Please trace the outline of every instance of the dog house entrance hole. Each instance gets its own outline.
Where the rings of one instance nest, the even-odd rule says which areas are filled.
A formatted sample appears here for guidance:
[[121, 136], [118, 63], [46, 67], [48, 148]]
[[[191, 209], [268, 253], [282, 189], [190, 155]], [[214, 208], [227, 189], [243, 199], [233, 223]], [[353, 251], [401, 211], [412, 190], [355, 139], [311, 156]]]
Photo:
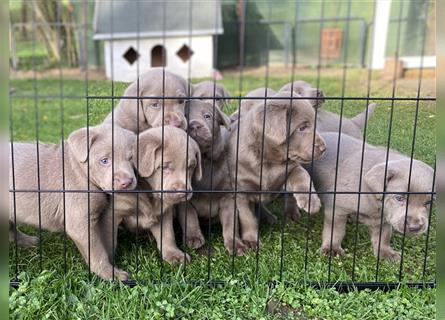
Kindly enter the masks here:
[[156, 45], [151, 51], [151, 67], [165, 67], [166, 65], [166, 52], [165, 48], [161, 45]]

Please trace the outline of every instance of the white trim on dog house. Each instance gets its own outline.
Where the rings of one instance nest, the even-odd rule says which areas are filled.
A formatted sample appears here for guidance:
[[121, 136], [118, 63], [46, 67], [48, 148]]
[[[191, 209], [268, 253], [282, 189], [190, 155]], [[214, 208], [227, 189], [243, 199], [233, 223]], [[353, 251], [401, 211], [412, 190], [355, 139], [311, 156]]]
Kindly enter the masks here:
[[[370, 68], [375, 69], [381, 69], [385, 68], [387, 39], [389, 28], [390, 15], [392, 0], [376, 0], [373, 37], [372, 41], [373, 45], [371, 56], [371, 63]], [[436, 56], [424, 56], [423, 58], [420, 56], [402, 56], [398, 58], [403, 62], [404, 68], [436, 68]]]
[[138, 75], [152, 67], [164, 66], [168, 70], [187, 78], [190, 70], [190, 77], [212, 77], [214, 66], [214, 36], [223, 33], [220, 1], [197, 1], [193, 2], [173, 0], [165, 1], [136, 1], [130, 0], [110, 1], [96, 0], [94, 23], [94, 40], [104, 41], [105, 68], [107, 77], [117, 81], [134, 81]]

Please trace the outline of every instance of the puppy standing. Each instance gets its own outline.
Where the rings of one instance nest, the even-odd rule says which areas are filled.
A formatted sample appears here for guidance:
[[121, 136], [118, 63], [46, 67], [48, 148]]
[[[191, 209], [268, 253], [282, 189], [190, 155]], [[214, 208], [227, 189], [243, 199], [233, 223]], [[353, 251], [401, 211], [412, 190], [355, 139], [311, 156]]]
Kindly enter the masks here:
[[[137, 166], [136, 162], [137, 146], [134, 144], [134, 155], [133, 161], [139, 172], [139, 187], [146, 193], [139, 195], [139, 217], [136, 216], [136, 194], [120, 194], [115, 200], [115, 218], [114, 231], [110, 214], [105, 215], [106, 219], [103, 222], [103, 229], [106, 235], [112, 230], [115, 237], [114, 244], [117, 244], [117, 227], [122, 220], [130, 230], [135, 232], [137, 228], [144, 230], [150, 230], [155, 238], [163, 259], [173, 264], [189, 261], [190, 257], [180, 250], [176, 245], [173, 227], [173, 205], [191, 198], [192, 191], [191, 177], [193, 176], [196, 181], [200, 180], [202, 175], [200, 150], [196, 142], [182, 130], [171, 126], [148, 129], [139, 136], [139, 162]], [[171, 191], [162, 195], [158, 192], [149, 192], [156, 190]], [[186, 155], [187, 138], [189, 147], [187, 160]], [[113, 240], [108, 236], [107, 244], [111, 244]], [[111, 246], [109, 245], [108, 250], [111, 257]], [[112, 207], [108, 210], [111, 214]], [[187, 188], [188, 193], [184, 192]]]
[[[193, 180], [193, 185], [194, 189], [203, 191], [208, 190], [226, 191], [231, 189], [227, 162], [227, 158], [225, 154], [225, 148], [229, 132], [230, 120], [219, 108], [215, 107], [211, 104], [200, 101], [192, 101], [190, 105], [188, 133], [196, 140], [200, 147], [202, 156], [203, 178], [199, 181]], [[198, 216], [207, 218], [211, 218], [219, 216], [223, 229], [224, 243], [229, 252], [241, 255], [244, 253], [245, 247], [239, 237], [235, 239], [235, 247], [233, 247], [233, 228], [238, 228], [238, 222], [235, 223], [228, 215], [219, 215], [223, 208], [227, 207], [226, 210], [234, 209], [231, 203], [219, 201], [225, 196], [221, 193], [196, 193], [187, 205], [183, 204], [180, 206], [178, 216], [183, 232], [186, 244], [195, 249], [201, 247], [205, 241], [200, 228], [199, 223]]]
[[[362, 131], [365, 126], [367, 121], [372, 115], [375, 109], [376, 105], [375, 103], [370, 103], [368, 107], [359, 114], [352, 118], [340, 117], [339, 115], [320, 108], [325, 101], [324, 97], [324, 93], [320, 90], [310, 87], [312, 86], [304, 81], [299, 80], [287, 84], [280, 89], [279, 92], [288, 92], [292, 91], [303, 97], [308, 97], [313, 107], [318, 109], [317, 112], [317, 130], [320, 132], [339, 132], [340, 118], [342, 121], [342, 125], [341, 132], [357, 138], [362, 138], [363, 136]], [[318, 99], [310, 99], [310, 97], [316, 98]]]
[[[140, 76], [139, 80], [132, 83], [124, 92], [124, 96], [129, 98], [123, 98], [114, 110], [114, 122], [121, 127], [136, 133], [144, 131], [147, 129], [164, 125], [171, 125], [186, 130], [187, 124], [184, 114], [187, 96], [188, 85], [186, 80], [181, 77], [161, 68], [153, 68]], [[111, 123], [113, 116], [111, 112], [105, 119], [104, 123]], [[162, 97], [171, 97], [172, 99], [162, 99]]]
[[[31, 143], [13, 143], [13, 155], [14, 173], [10, 165], [9, 188], [22, 189], [59, 190], [90, 190], [94, 191], [105, 190], [127, 190], [134, 189], [136, 185], [136, 180], [131, 162], [132, 154], [131, 146], [136, 138], [132, 132], [114, 126], [114, 141], [112, 141], [112, 127], [107, 125], [93, 127], [80, 129], [70, 134], [67, 140], [63, 142], [64, 152], [64, 161], [65, 185], [62, 179], [62, 145], [51, 145], [39, 144], [39, 157], [37, 157], [36, 145]], [[69, 192], [65, 193], [65, 200], [62, 192], [36, 193], [38, 192], [15, 192], [15, 199], [11, 192], [10, 199], [10, 222], [9, 237], [11, 242], [16, 238], [19, 245], [30, 246], [37, 244], [38, 238], [29, 236], [17, 230], [13, 221], [39, 227], [39, 207], [41, 211], [41, 227], [51, 231], [63, 231], [64, 225], [64, 207], [66, 218], [65, 222], [67, 235], [72, 239], [88, 263], [88, 247], [90, 243], [90, 254], [91, 270], [103, 279], [112, 279], [113, 267], [110, 262], [100, 235], [98, 222], [101, 215], [109, 203], [106, 194], [101, 192], [83, 193]], [[114, 275], [119, 279], [124, 280], [128, 277], [127, 273], [115, 268]], [[89, 182], [88, 179], [88, 165], [89, 167]], [[87, 234], [90, 229], [90, 238]]]
[[[406, 212], [406, 233], [411, 234], [420, 234], [426, 231], [428, 227], [428, 219], [431, 202], [431, 194], [411, 194], [408, 199], [404, 192], [431, 192], [433, 185], [434, 170], [419, 160], [413, 160], [410, 189], [408, 191], [408, 182], [410, 163], [410, 158], [390, 150], [385, 182], [386, 149], [366, 144], [363, 159], [362, 183], [361, 192], [384, 192], [384, 185], [389, 193], [385, 195], [383, 213], [383, 224], [380, 223], [382, 211], [383, 194], [360, 194], [360, 211], [358, 215], [359, 222], [368, 225], [374, 254], [392, 261], [400, 260], [400, 253], [392, 249], [390, 244], [392, 228], [401, 233], [404, 232]], [[340, 150], [337, 146], [339, 137], [338, 133], [322, 133], [328, 150], [323, 158], [314, 162], [313, 172], [314, 184], [319, 192], [334, 192], [335, 174], [336, 167], [338, 167], [336, 192], [355, 192], [359, 190], [360, 173], [363, 141], [343, 134], [340, 137]], [[348, 216], [356, 217], [358, 206], [358, 196], [354, 194], [337, 194], [334, 205], [332, 194], [322, 194], [321, 198], [325, 208], [325, 215], [321, 251], [328, 254], [331, 249], [334, 254], [345, 255], [341, 244], [345, 231]], [[379, 252], [379, 246], [380, 228], [381, 230], [381, 243]], [[334, 222], [332, 216], [335, 205]], [[338, 166], [336, 159], [339, 152]]]
[[[232, 96], [228, 91], [222, 84], [216, 83], [212, 81], [204, 81], [197, 84], [193, 85], [193, 97], [203, 97], [202, 101], [209, 103], [213, 105], [213, 101], [215, 101], [215, 105], [222, 111], [224, 111], [224, 109], [228, 104], [229, 100], [228, 97]], [[215, 99], [209, 98], [207, 97], [215, 97]]]
[[[279, 97], [290, 97], [284, 93], [279, 93], [267, 101], [266, 108], [263, 101], [256, 104], [241, 119], [238, 124], [240, 133], [238, 156], [237, 160], [237, 128], [232, 129], [227, 148], [232, 185], [232, 189], [236, 186], [238, 190], [250, 190], [254, 191], [267, 190], [281, 190], [287, 181], [287, 190], [295, 192], [294, 196], [298, 206], [311, 213], [317, 212], [320, 207], [319, 199], [310, 183], [310, 176], [300, 164], [311, 161], [312, 155], [316, 158], [320, 157], [325, 152], [325, 144], [322, 138], [315, 132], [315, 141], [313, 145], [314, 133], [314, 110], [306, 100], [273, 99]], [[255, 202], [267, 202], [274, 197], [268, 193], [260, 195], [251, 193], [241, 193], [236, 195], [241, 229], [241, 238], [248, 247], [255, 248], [258, 242], [258, 225], [251, 209]], [[264, 137], [264, 151], [262, 155], [263, 123], [265, 120]], [[236, 182], [234, 168], [238, 160], [238, 176]], [[233, 219], [233, 205], [231, 210], [224, 212]], [[263, 176], [260, 186], [260, 170], [263, 165]], [[226, 201], [233, 202], [233, 197], [227, 196]], [[286, 178], [286, 162], [288, 165]], [[308, 191], [313, 191], [313, 194], [309, 195]], [[306, 192], [301, 195], [297, 192]]]

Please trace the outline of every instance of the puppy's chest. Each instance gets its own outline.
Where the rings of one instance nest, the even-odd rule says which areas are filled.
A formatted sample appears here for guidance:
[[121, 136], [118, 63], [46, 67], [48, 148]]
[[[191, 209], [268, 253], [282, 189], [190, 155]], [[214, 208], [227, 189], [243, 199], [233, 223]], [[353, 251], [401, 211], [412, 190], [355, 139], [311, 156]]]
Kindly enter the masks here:
[[213, 163], [208, 159], [202, 160], [202, 179], [199, 181], [193, 181], [193, 188], [196, 190], [211, 190], [209, 189], [218, 190], [224, 190], [230, 188], [230, 181], [226, 166], [226, 162], [219, 160], [214, 160]]

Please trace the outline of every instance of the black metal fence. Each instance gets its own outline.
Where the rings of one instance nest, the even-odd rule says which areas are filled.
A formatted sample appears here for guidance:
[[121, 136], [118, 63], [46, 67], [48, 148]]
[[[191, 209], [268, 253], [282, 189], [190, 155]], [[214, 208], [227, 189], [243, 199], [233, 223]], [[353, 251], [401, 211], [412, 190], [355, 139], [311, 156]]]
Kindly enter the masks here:
[[[326, 257], [319, 253], [322, 219], [322, 213], [315, 215], [304, 214], [297, 222], [287, 222], [283, 212], [281, 197], [266, 206], [278, 216], [278, 224], [270, 226], [260, 223], [257, 247], [240, 257], [228, 254], [222, 245], [221, 228], [209, 217], [200, 223], [206, 238], [206, 246], [198, 252], [181, 245], [181, 235], [176, 231], [176, 240], [181, 248], [192, 256], [191, 262], [173, 268], [163, 262], [153, 243], [146, 236], [147, 232], [138, 231], [134, 234], [120, 230], [118, 249], [111, 257], [111, 263], [129, 270], [131, 277], [125, 283], [132, 285], [137, 283], [182, 281], [195, 284], [221, 285], [235, 278], [249, 284], [254, 281], [300, 283], [318, 287], [333, 286], [343, 291], [352, 287], [392, 289], [403, 283], [415, 287], [435, 287], [435, 210], [430, 206], [428, 227], [424, 234], [416, 237], [407, 237], [408, 204], [406, 209], [403, 233], [393, 236], [392, 244], [401, 252], [401, 261], [390, 263], [372, 254], [369, 237], [358, 220], [348, 225], [345, 240], [346, 257], [334, 257], [331, 251]], [[339, 89], [326, 90], [335, 93], [314, 99], [335, 103], [341, 118], [348, 108], [357, 114], [358, 108], [350, 105], [355, 102], [362, 109], [372, 102], [379, 103], [380, 112], [388, 122], [373, 124], [370, 129], [366, 121], [363, 131], [362, 167], [366, 140], [369, 135], [385, 147], [385, 179], [387, 175], [390, 150], [394, 140], [411, 161], [407, 190], [397, 193], [407, 198], [422, 194], [435, 197], [434, 180], [431, 189], [420, 192], [410, 190], [411, 182], [418, 178], [411, 173], [415, 155], [433, 166], [435, 175], [434, 145], [417, 150], [419, 137], [425, 139], [424, 132], [432, 132], [431, 122], [425, 121], [433, 112], [435, 97], [422, 96], [423, 62], [419, 69], [415, 96], [397, 96], [398, 67], [395, 63], [390, 86], [389, 95], [372, 95], [373, 70], [369, 69], [363, 86], [366, 95], [346, 95], [346, 81], [349, 69], [348, 64], [349, 23], [352, 19], [350, 11], [345, 23]], [[73, 91], [65, 81], [61, 63], [56, 81], [60, 94], [39, 92], [39, 81], [34, 63], [34, 75], [28, 91], [24, 93], [19, 90], [11, 94], [10, 114], [11, 164], [10, 175], [15, 176], [14, 143], [21, 138], [20, 118], [32, 118], [34, 122], [37, 155], [42, 132], [48, 124], [40, 115], [45, 104], [58, 104], [60, 108], [49, 111], [59, 114], [58, 131], [49, 134], [60, 134], [59, 142], [66, 138], [73, 113], [69, 111], [70, 119], [66, 118], [67, 106], [72, 101], [78, 101], [79, 114], [84, 115], [84, 126], [88, 127], [96, 122], [104, 110], [111, 111], [122, 98], [140, 100], [157, 98], [161, 100], [179, 98], [162, 95], [158, 97], [124, 96], [117, 93], [123, 86], [111, 79], [105, 89], [89, 79], [88, 67], [85, 71], [83, 92]], [[70, 193], [88, 194], [88, 201], [93, 193], [106, 193], [110, 203], [114, 204], [115, 195], [124, 191], [113, 190], [83, 190], [16, 189], [13, 178], [9, 191], [12, 203], [10, 219], [16, 226], [15, 200], [17, 193], [36, 193], [39, 198], [39, 229], [26, 229], [37, 234], [40, 241], [36, 250], [18, 248], [17, 237], [10, 247], [10, 284], [18, 287], [22, 272], [34, 277], [44, 270], [54, 271], [59, 276], [71, 274], [81, 278], [91, 278], [94, 274], [86, 265], [66, 233], [54, 234], [45, 231], [41, 224], [41, 195], [55, 193], [66, 195]], [[240, 35], [239, 52], [238, 95], [231, 95], [232, 108], [239, 109], [238, 122], [242, 113], [241, 104], [243, 100], [264, 100], [264, 111], [270, 97], [248, 98], [243, 96], [251, 87], [245, 83], [250, 80], [244, 69], [246, 46], [244, 38], [248, 24], [242, 22], [248, 2], [240, 1], [238, 7], [241, 17], [238, 30]], [[212, 187], [208, 190], [192, 190], [196, 194], [233, 194], [233, 220], [237, 219], [237, 196], [243, 194], [258, 194], [260, 201], [263, 195], [311, 194], [312, 192], [294, 192], [286, 188], [289, 163], [286, 163], [286, 181], [284, 189], [270, 190], [258, 190], [238, 188], [238, 161], [236, 161], [235, 182], [233, 190], [218, 190]], [[395, 194], [388, 191], [370, 192], [361, 190], [363, 174], [360, 170], [360, 188], [352, 192], [336, 191], [338, 164], [335, 170], [335, 188], [318, 194], [332, 194], [334, 203], [333, 221], [335, 217], [335, 198], [345, 194], [359, 199], [357, 212], [360, 212], [360, 198], [370, 194], [382, 196], [381, 222], [384, 218], [385, 197]], [[319, 48], [317, 68], [313, 70], [313, 87], [323, 89], [323, 75], [320, 38], [316, 38]], [[184, 18], [189, 20], [189, 44], [193, 43], [192, 29], [193, 7], [199, 5], [199, 1], [189, 1], [189, 12], [184, 12]], [[291, 76], [285, 82], [299, 81], [298, 56], [294, 54], [290, 69]], [[268, 87], [274, 77], [267, 60], [262, 86]], [[412, 125], [400, 129], [400, 120], [396, 117], [405, 113], [412, 115]], [[173, 190], [138, 190], [124, 192], [141, 194], [161, 193], [162, 197]], [[23, 114], [20, 108], [20, 101], [33, 102], [33, 113]], [[399, 19], [394, 58], [398, 60], [402, 19]], [[320, 33], [323, 28], [325, 1], [313, 5], [320, 5]], [[236, 160], [240, 155], [239, 144], [242, 139], [238, 126], [236, 130]], [[427, 27], [421, 38], [416, 40], [423, 44], [419, 57], [423, 61]], [[287, 98], [273, 99], [298, 100], [312, 98], [292, 94]], [[201, 99], [192, 96], [192, 86], [189, 80], [187, 100]], [[258, 172], [261, 182], [264, 178], [263, 156]], [[213, 101], [213, 114], [216, 108], [215, 85], [213, 95], [207, 97]], [[266, 120], [264, 116], [261, 156], [264, 152], [264, 135]], [[217, 54], [219, 46], [226, 45], [215, 40], [213, 53]], [[267, 47], [271, 35], [267, 32], [264, 36]], [[88, 39], [84, 39], [84, 50], [88, 53]], [[144, 70], [136, 60], [138, 74]], [[380, 224], [379, 243], [382, 237], [382, 224]], [[294, 49], [299, 47], [298, 38], [295, 39]], [[118, 17], [111, 16], [111, 26]], [[215, 205], [210, 199], [209, 211]], [[403, 1], [399, 7], [400, 15], [403, 10]], [[90, 221], [85, 221], [85, 227], [90, 228]], [[289, 134], [285, 146], [289, 150]], [[64, 223], [66, 207], [62, 208]], [[400, 142], [400, 135], [404, 135], [404, 143]], [[139, 215], [137, 203], [134, 215]], [[373, 131], [380, 133], [378, 137], [373, 136]], [[32, 45], [36, 46], [35, 32]], [[187, 143], [187, 156], [189, 151], [189, 137]], [[192, 206], [187, 199], [185, 206]], [[215, 21], [219, 17], [215, 9]], [[430, 154], [422, 159], [422, 153]], [[190, 80], [191, 62], [188, 71]], [[312, 154], [312, 168], [315, 160]], [[340, 146], [340, 138], [336, 147]]]

